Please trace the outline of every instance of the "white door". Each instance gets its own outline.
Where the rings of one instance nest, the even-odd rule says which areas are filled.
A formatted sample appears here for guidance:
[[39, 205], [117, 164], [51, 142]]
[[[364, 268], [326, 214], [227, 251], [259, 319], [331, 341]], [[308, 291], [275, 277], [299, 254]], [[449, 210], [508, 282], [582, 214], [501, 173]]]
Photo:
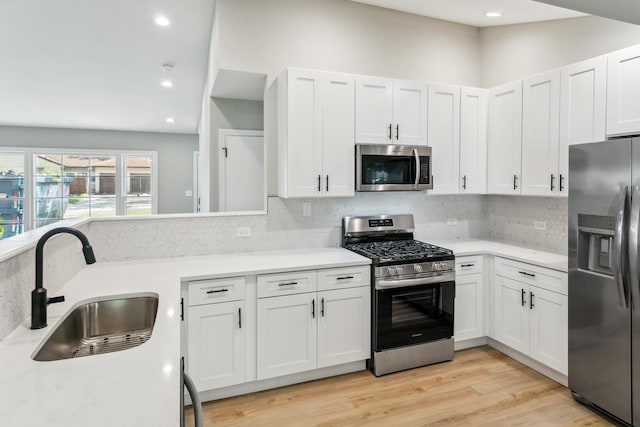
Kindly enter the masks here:
[[371, 358], [370, 349], [370, 327], [371, 323], [370, 312], [370, 298], [371, 290], [369, 286], [319, 292], [318, 350], [318, 368], [367, 359]]
[[393, 80], [393, 113], [392, 142], [407, 145], [427, 145], [427, 95], [428, 89], [427, 85], [417, 82], [409, 81]]
[[354, 130], [355, 122], [355, 77], [344, 74], [326, 74], [323, 85], [323, 121], [322, 125], [323, 143], [323, 156], [322, 161], [324, 177], [323, 188], [324, 196], [330, 197], [345, 196], [354, 196], [355, 186], [355, 174], [354, 170], [355, 158]]
[[428, 144], [432, 149], [433, 162], [432, 166], [433, 186], [432, 194], [457, 194], [459, 190], [460, 140], [460, 88], [456, 86], [430, 84], [428, 94]]
[[245, 330], [242, 324], [245, 304], [243, 300], [235, 302], [221, 303], [190, 307], [188, 314], [188, 350], [187, 371], [194, 381], [199, 392], [216, 388], [228, 386], [244, 382], [245, 376]]
[[632, 47], [608, 54], [607, 93], [607, 123], [606, 134], [611, 135], [640, 134], [640, 44]]
[[455, 340], [460, 341], [484, 336], [483, 327], [483, 308], [484, 304], [483, 295], [483, 276], [480, 272], [479, 274], [457, 275], [455, 280], [456, 292], [455, 301], [454, 332]]
[[526, 79], [523, 83], [522, 153], [522, 194], [529, 195], [549, 196], [558, 195], [559, 177], [558, 172], [559, 134], [560, 104], [560, 71], [556, 70]]
[[460, 193], [469, 194], [483, 194], [487, 192], [487, 124], [488, 102], [488, 90], [477, 88], [461, 87], [460, 126]]
[[606, 105], [606, 88], [607, 56], [601, 56], [568, 66], [561, 69], [560, 122], [559, 157], [559, 175], [558, 188], [560, 196], [568, 197], [568, 153], [569, 145], [592, 142], [605, 141]]
[[488, 148], [488, 193], [495, 194], [520, 194], [521, 151], [522, 133], [522, 82], [518, 81], [490, 89], [489, 94]]
[[529, 316], [528, 297], [529, 285], [499, 276], [494, 276], [494, 338], [506, 345], [525, 354], [529, 354]]
[[260, 380], [315, 369], [317, 365], [317, 318], [318, 312], [317, 293], [308, 293], [258, 299], [257, 304], [257, 379]]
[[287, 197], [318, 197], [321, 193], [322, 165], [322, 91], [323, 73], [312, 71], [292, 69], [288, 72], [287, 123], [288, 132], [286, 153], [281, 153], [281, 157], [286, 155], [286, 177]]
[[232, 130], [220, 130], [220, 163], [219, 167], [220, 197], [219, 203], [220, 211], [243, 211], [266, 210], [265, 201], [264, 159], [264, 140], [262, 131]]
[[531, 313], [530, 320], [530, 356], [542, 363], [566, 375], [568, 362], [568, 300], [567, 296], [532, 286], [529, 293]]
[[370, 77], [358, 77], [356, 80], [356, 132], [355, 137], [357, 143], [374, 144], [388, 144], [392, 142], [393, 112], [392, 108], [393, 88], [393, 80], [389, 79]]

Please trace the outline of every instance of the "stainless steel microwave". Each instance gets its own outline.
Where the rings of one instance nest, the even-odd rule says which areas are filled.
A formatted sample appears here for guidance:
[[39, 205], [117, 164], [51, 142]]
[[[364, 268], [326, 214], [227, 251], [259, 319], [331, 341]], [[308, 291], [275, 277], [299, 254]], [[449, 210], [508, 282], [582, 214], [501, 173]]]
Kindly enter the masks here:
[[433, 185], [431, 171], [432, 162], [431, 157], [431, 148], [425, 146], [369, 145], [356, 145], [356, 190], [360, 192], [383, 191], [408, 191], [432, 189]]

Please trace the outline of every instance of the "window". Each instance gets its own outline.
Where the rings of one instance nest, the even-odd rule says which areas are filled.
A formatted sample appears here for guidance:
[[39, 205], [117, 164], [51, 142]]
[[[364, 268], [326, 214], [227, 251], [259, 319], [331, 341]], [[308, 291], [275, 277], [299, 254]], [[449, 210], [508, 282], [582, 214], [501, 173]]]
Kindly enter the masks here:
[[4, 232], [0, 234], [0, 238], [6, 238], [23, 231], [36, 228], [69, 218], [96, 217], [123, 215], [148, 215], [156, 212], [156, 173], [157, 153], [121, 151], [114, 152], [27, 149], [14, 151], [0, 150], [0, 211]]

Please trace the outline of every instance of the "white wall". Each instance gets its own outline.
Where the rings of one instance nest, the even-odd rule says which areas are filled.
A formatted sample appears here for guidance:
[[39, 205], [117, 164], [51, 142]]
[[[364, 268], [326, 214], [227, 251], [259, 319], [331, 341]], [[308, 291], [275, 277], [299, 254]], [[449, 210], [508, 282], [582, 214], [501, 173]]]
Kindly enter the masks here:
[[276, 1], [236, 0], [219, 0], [219, 67], [264, 72], [271, 79], [288, 66], [420, 80], [427, 80], [474, 86], [479, 83], [479, 41], [478, 28], [361, 4], [345, 0], [280, 0]]
[[479, 80], [482, 87], [492, 87], [604, 54], [609, 52], [640, 43], [640, 26], [593, 16], [513, 25], [490, 27], [480, 29], [480, 53], [481, 63]]
[[0, 145], [12, 147], [33, 147], [54, 148], [158, 151], [158, 213], [187, 213], [193, 211], [193, 197], [185, 197], [185, 190], [193, 190], [193, 152], [197, 150], [198, 135], [137, 132], [51, 128], [41, 128], [0, 126]]

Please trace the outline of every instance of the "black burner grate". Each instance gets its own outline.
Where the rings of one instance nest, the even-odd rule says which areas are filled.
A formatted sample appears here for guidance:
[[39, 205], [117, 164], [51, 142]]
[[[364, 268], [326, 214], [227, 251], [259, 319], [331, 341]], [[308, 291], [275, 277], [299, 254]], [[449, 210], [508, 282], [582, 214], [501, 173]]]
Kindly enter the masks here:
[[450, 250], [416, 240], [395, 240], [391, 241], [386, 241], [348, 244], [344, 247], [359, 254], [377, 261], [378, 262], [392, 262], [401, 261], [424, 260], [438, 258], [446, 256], [451, 256], [454, 254]]

